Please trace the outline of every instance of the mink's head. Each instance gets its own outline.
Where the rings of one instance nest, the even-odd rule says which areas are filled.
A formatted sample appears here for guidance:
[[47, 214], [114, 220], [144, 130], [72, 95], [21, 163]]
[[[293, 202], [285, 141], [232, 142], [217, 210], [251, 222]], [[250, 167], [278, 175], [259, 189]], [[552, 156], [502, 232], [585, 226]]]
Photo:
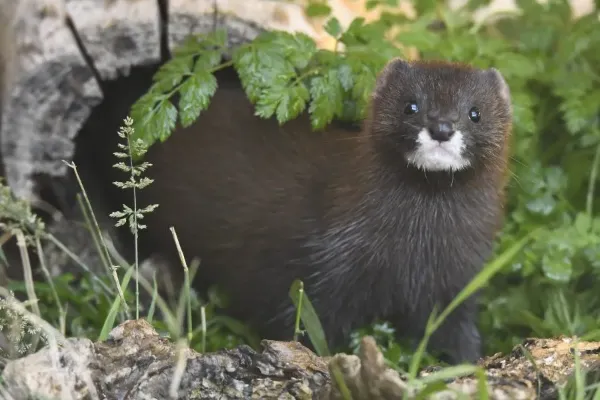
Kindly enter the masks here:
[[379, 75], [372, 100], [370, 135], [379, 151], [385, 153], [388, 159], [423, 171], [457, 171], [475, 168], [484, 168], [504, 162], [508, 138], [512, 121], [512, 109], [509, 89], [501, 74], [495, 69], [478, 69], [467, 65], [424, 61], [408, 62], [394, 58]]

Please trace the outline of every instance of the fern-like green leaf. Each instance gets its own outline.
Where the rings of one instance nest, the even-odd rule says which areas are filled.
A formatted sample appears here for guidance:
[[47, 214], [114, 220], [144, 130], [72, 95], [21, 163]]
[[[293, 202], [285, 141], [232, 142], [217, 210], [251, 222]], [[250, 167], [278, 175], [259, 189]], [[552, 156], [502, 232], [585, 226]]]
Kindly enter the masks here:
[[506, 79], [510, 79], [514, 77], [520, 78], [523, 77], [529, 77], [535, 75], [538, 71], [538, 67], [535, 62], [535, 60], [522, 54], [507, 52], [498, 55], [495, 67], [499, 69]]
[[332, 11], [330, 6], [324, 1], [311, 1], [307, 6], [305, 10], [307, 16], [312, 17], [324, 17], [329, 15]]
[[162, 141], [166, 140], [169, 136], [172, 130], [175, 128], [177, 119], [177, 108], [168, 100], [163, 100], [156, 109], [155, 114], [150, 125], [151, 133], [155, 139]]
[[304, 109], [310, 97], [310, 94], [308, 89], [302, 82], [290, 88], [285, 92], [278, 105], [276, 111], [277, 120], [281, 123], [288, 121], [297, 117]]
[[256, 115], [262, 118], [270, 118], [275, 112], [280, 101], [285, 96], [286, 88], [285, 86], [276, 86], [263, 91], [261, 95], [256, 104], [255, 115]]
[[180, 119], [182, 126], [187, 127], [191, 125], [199, 116], [201, 112], [207, 108], [213, 95], [214, 95], [217, 89], [217, 80], [211, 73], [204, 71], [205, 72], [196, 73], [184, 82], [180, 90], [181, 95], [180, 106]]
[[331, 17], [326, 23], [324, 27], [324, 30], [330, 35], [335, 38], [336, 38], [342, 34], [343, 30], [339, 21], [336, 17]]
[[340, 83], [345, 91], [351, 91], [354, 84], [354, 78], [352, 68], [348, 63], [341, 63], [337, 68], [337, 73]]
[[309, 107], [309, 112], [311, 116], [311, 124], [314, 129], [321, 129], [331, 122], [336, 114], [342, 115], [343, 111], [343, 96], [342, 87], [334, 70], [330, 69], [326, 74], [312, 78], [310, 88], [310, 92], [312, 99], [311, 103]]
[[440, 44], [441, 40], [438, 34], [424, 29], [410, 29], [400, 33], [396, 36], [396, 40], [397, 40], [406, 46], [414, 46], [418, 48], [423, 51], [429, 51], [436, 48]]
[[180, 83], [183, 78], [191, 73], [193, 59], [190, 55], [186, 57], [174, 58], [162, 65], [153, 77], [154, 85], [153, 90], [162, 92], [170, 90]]

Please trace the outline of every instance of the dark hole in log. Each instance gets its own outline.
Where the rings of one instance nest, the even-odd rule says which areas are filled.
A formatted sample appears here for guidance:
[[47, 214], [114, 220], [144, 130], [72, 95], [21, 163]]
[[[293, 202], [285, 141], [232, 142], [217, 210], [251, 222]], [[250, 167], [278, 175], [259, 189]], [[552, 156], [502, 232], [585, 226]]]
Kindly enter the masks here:
[[[73, 161], [76, 165], [97, 217], [104, 219], [107, 224], [114, 224], [114, 220], [109, 220], [108, 213], [120, 209], [123, 203], [131, 204], [130, 192], [118, 188], [111, 182], [127, 180], [125, 173], [112, 167], [117, 161], [113, 153], [118, 150], [117, 145], [121, 140], [117, 134], [119, 129], [135, 101], [148, 90], [151, 84], [153, 75], [158, 68], [158, 64], [144, 67], [134, 67], [128, 76], [121, 76], [115, 80], [103, 82], [104, 98], [102, 102], [94, 108], [90, 116], [82, 127], [75, 139], [76, 150]], [[216, 75], [219, 86], [241, 88], [241, 83], [234, 69], [230, 67], [220, 71]], [[70, 174], [68, 186], [70, 207], [77, 207], [76, 200], [76, 195], [80, 190], [76, 180], [73, 174]], [[130, 234], [126, 228], [118, 228], [114, 239], [119, 242], [131, 242]], [[124, 248], [126, 258], [133, 257], [132, 249]], [[160, 142], [154, 145], [159, 146]]]

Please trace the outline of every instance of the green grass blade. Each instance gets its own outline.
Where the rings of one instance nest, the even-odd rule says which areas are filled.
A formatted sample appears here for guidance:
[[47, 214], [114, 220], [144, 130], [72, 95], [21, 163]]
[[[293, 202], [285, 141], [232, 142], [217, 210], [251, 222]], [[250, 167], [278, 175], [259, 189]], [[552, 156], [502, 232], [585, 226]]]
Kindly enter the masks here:
[[[105, 341], [108, 337], [109, 332], [113, 329], [117, 314], [119, 311], [121, 303], [121, 297], [117, 295], [114, 300], [110, 310], [106, 318], [99, 336], [97, 341]], [[126, 288], [128, 284], [132, 274], [134, 271], [134, 266], [130, 266], [125, 274], [121, 283], [121, 291]]]
[[[306, 331], [316, 351], [319, 356], [330, 356], [330, 353], [322, 326], [316, 312], [313, 307], [305, 291], [302, 299], [301, 318]], [[295, 280], [291, 286], [289, 294], [296, 308], [299, 306], [299, 296], [298, 294], [302, 284], [300, 280]]]

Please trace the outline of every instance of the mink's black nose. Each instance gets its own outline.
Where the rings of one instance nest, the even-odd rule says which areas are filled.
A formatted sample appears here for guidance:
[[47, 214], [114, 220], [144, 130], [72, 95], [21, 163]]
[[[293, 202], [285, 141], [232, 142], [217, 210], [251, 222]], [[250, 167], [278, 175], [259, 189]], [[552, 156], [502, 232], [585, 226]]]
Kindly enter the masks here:
[[436, 121], [431, 123], [429, 127], [429, 131], [432, 139], [436, 140], [440, 142], [448, 141], [452, 136], [454, 134], [454, 130], [451, 122], [443, 121]]

